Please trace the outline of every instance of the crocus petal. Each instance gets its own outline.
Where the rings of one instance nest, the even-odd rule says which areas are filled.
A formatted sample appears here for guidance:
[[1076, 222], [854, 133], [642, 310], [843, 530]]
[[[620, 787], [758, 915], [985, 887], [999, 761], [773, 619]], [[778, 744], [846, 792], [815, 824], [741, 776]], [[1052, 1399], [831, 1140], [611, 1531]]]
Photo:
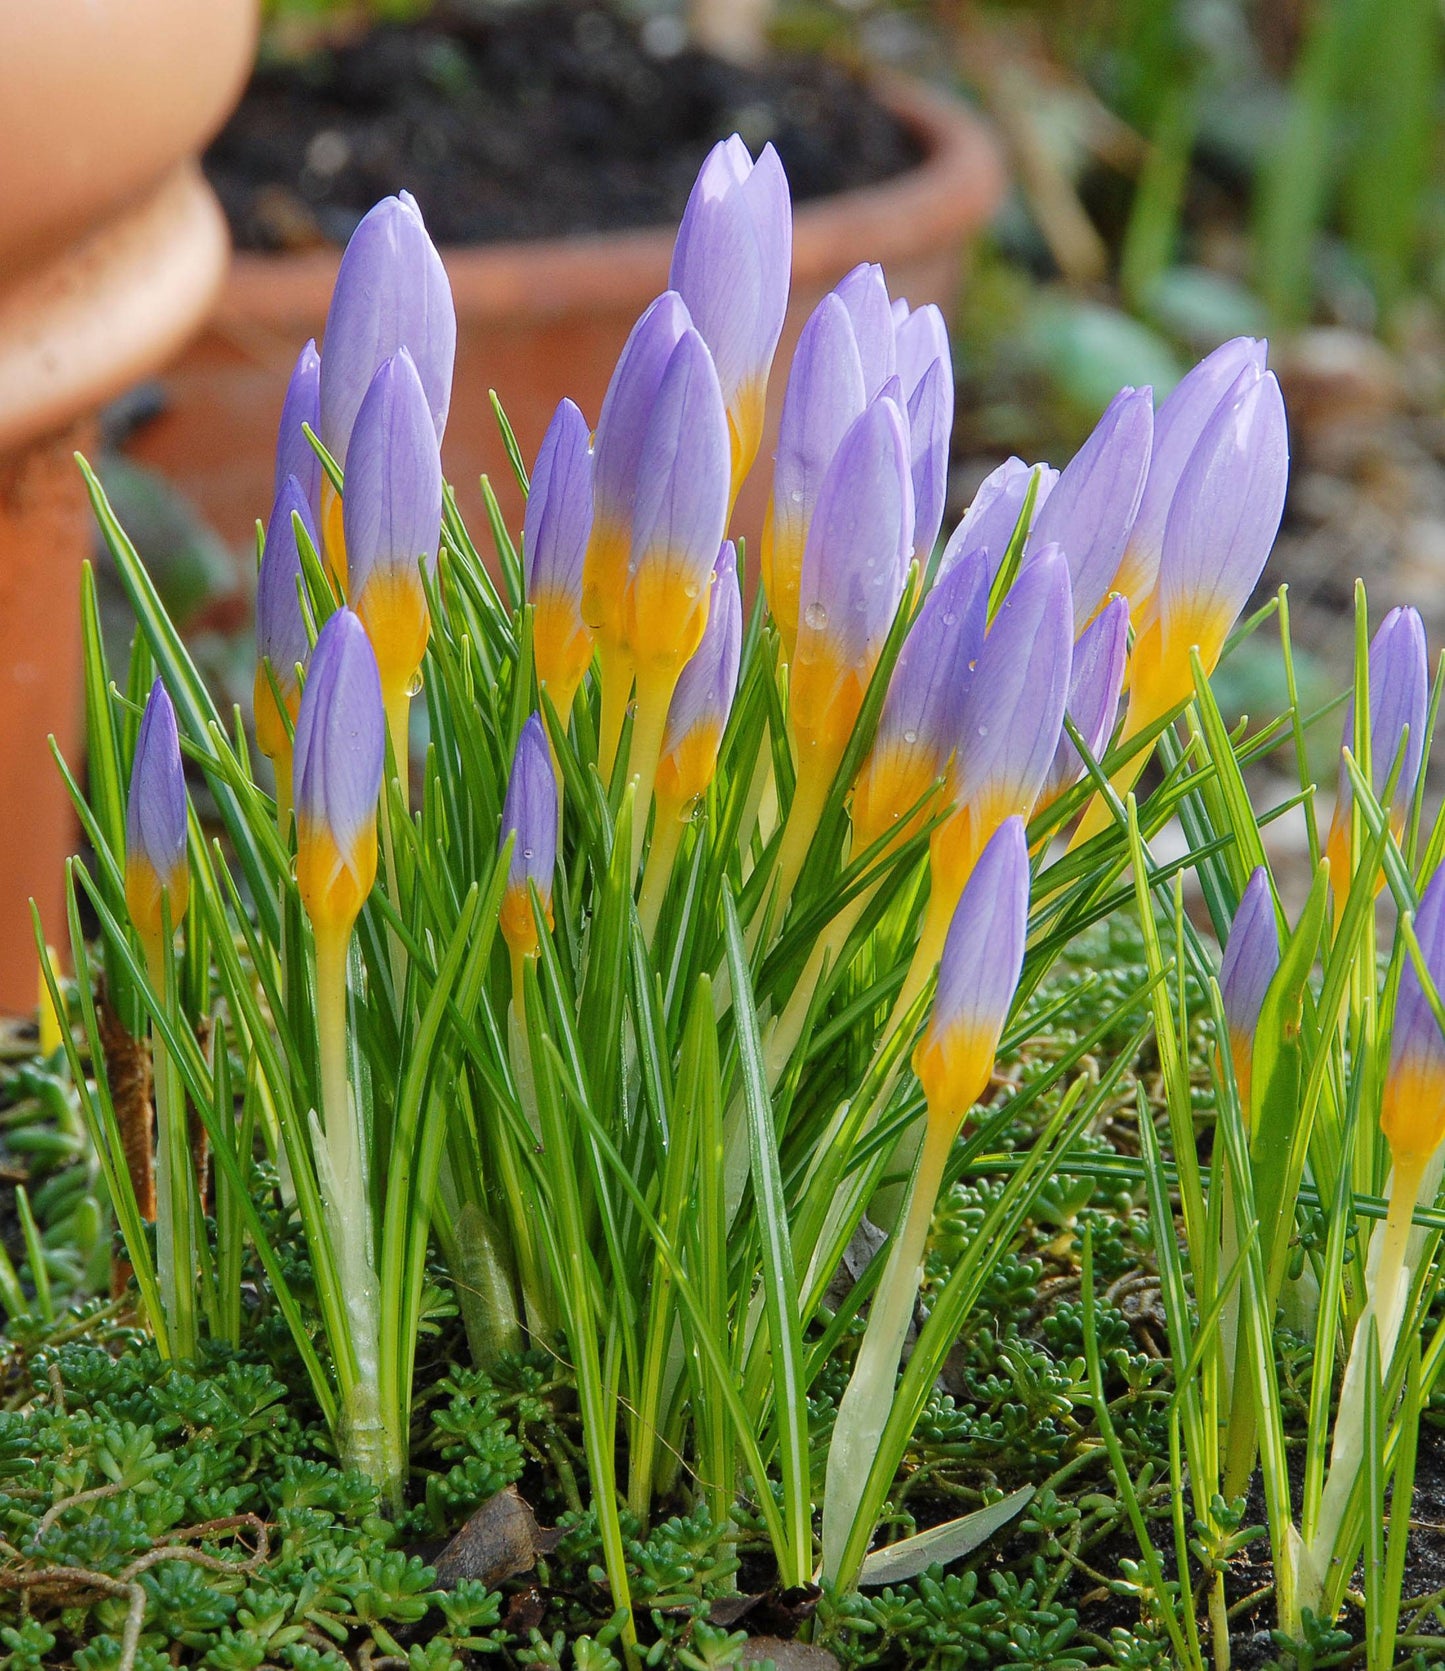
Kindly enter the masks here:
[[403, 348], [380, 364], [357, 414], [345, 462], [347, 486], [344, 498], [344, 518], [351, 597], [360, 598], [377, 570], [414, 577], [421, 558], [434, 567], [441, 525], [443, 486], [439, 451], [424, 387], [410, 352]]
[[503, 808], [499, 847], [514, 837], [501, 909], [500, 928], [513, 951], [527, 954], [537, 948], [537, 936], [528, 884], [535, 884], [550, 921], [552, 888], [556, 859], [558, 822], [557, 789], [548, 741], [539, 716], [533, 713], [523, 727], [515, 751]]
[[837, 285], [834, 293], [843, 303], [851, 319], [863, 369], [865, 397], [871, 401], [881, 392], [885, 383], [897, 371], [897, 353], [893, 313], [882, 268], [876, 264], [862, 263], [850, 271]]
[[1230, 1032], [1252, 1037], [1269, 986], [1280, 964], [1280, 950], [1277, 919], [1268, 873], [1262, 865], [1252, 873], [1234, 917], [1221, 965], [1219, 983], [1225, 1016]]
[[939, 576], [947, 573], [964, 555], [984, 548], [991, 553], [993, 574], [999, 569], [1020, 520], [1032, 477], [1037, 474], [1038, 482], [1030, 524], [1032, 528], [1060, 473], [1045, 464], [1031, 466], [1012, 456], [985, 478], [957, 529], [948, 541], [940, 563]]
[[563, 715], [592, 655], [592, 636], [581, 615], [582, 579], [592, 520], [590, 436], [585, 418], [573, 402], [563, 399], [548, 428], [532, 472], [524, 524], [523, 557], [527, 597], [534, 610], [534, 656], [538, 679], [550, 687]]
[[175, 709], [161, 680], [157, 677], [144, 710], [133, 757], [126, 816], [126, 900], [131, 917], [141, 934], [152, 935], [162, 932], [162, 888], [168, 891], [172, 927], [178, 925], [187, 908], [188, 874], [186, 850], [187, 804]]
[[695, 325], [714, 356], [729, 418], [734, 491], [751, 465], [760, 439], [768, 373], [785, 317], [791, 270], [791, 205], [786, 177], [773, 146], [767, 144], [755, 165], [741, 139], [735, 135], [713, 147], [696, 180], [678, 233], [669, 285], [684, 298]]
[[1052, 543], [1061, 545], [1069, 561], [1077, 633], [1092, 619], [1116, 575], [1141, 497], [1149, 464], [1153, 422], [1152, 393], [1148, 388], [1125, 388], [1115, 397], [1082, 447], [1064, 470], [1036, 517], [1025, 553], [1025, 561], [1042, 546]]
[[916, 509], [914, 550], [922, 562], [930, 557], [943, 520], [947, 490], [949, 454], [954, 412], [954, 388], [951, 367], [937, 360], [928, 367], [907, 402], [910, 437], [911, 467]]
[[414, 198], [405, 192], [377, 203], [359, 223], [343, 254], [326, 321], [320, 382], [321, 438], [338, 462], [346, 458], [354, 420], [379, 365], [404, 346], [410, 351], [421, 379], [438, 442], [444, 431], [450, 399], [456, 340], [456, 317], [449, 281]]
[[298, 589], [302, 571], [294, 518], [298, 517], [314, 548], [317, 544], [315, 525], [300, 482], [288, 475], [278, 494], [268, 523], [257, 584], [256, 621], [258, 668], [255, 686], [255, 711], [258, 745], [273, 760], [290, 746], [276, 704], [271, 681], [289, 707], [293, 722], [300, 688], [295, 668], [308, 660], [310, 647]]
[[848, 430], [823, 481], [805, 547], [800, 586], [801, 613], [792, 687], [791, 723], [801, 745], [838, 749], [851, 731], [901, 597], [913, 529], [913, 499], [904, 419], [893, 401], [881, 397], [870, 404]]
[[[1394, 1015], [1390, 1064], [1386, 1081], [1380, 1124], [1397, 1160], [1403, 1157], [1423, 1158], [1433, 1153], [1445, 1135], [1445, 1039], [1416, 972], [1412, 957], [1405, 955]], [[1422, 894], [1414, 925], [1425, 965], [1438, 995], [1445, 994], [1445, 868], [1437, 869]]]
[[946, 325], [941, 310], [934, 304], [926, 304], [912, 310], [900, 299], [894, 306], [896, 368], [906, 397], [910, 399], [932, 365], [941, 364], [951, 372], [952, 362]]
[[1264, 373], [1267, 343], [1241, 336], [1223, 344], [1199, 362], [1176, 386], [1155, 414], [1147, 479], [1121, 563], [1111, 588], [1128, 597], [1137, 625], [1156, 584], [1167, 516], [1181, 476], [1205, 426], [1246, 368]]
[[[1102, 756], [1115, 728], [1127, 659], [1129, 615], [1127, 600], [1116, 596], [1096, 617], [1075, 643], [1066, 711], [1096, 762]], [[1042, 808], [1082, 780], [1087, 766], [1067, 731], [1061, 737], [1038, 803]]]
[[295, 364], [283, 402], [277, 435], [274, 492], [278, 498], [288, 476], [294, 476], [301, 486], [313, 525], [319, 522], [322, 467], [318, 455], [303, 430], [303, 424], [320, 436], [320, 358], [312, 338], [306, 343]]
[[1026, 944], [1029, 890], [1028, 856], [1023, 821], [1015, 816], [1004, 821], [983, 849], [953, 913], [940, 960], [937, 990], [930, 1022], [915, 1054], [914, 1065], [928, 1101], [930, 1117], [962, 1118], [986, 1087], [1019, 979]]
[[316, 926], [349, 930], [374, 881], [376, 864], [376, 819], [385, 752], [385, 724], [377, 662], [364, 626], [353, 612], [341, 608], [329, 618], [317, 638], [301, 700], [294, 741], [294, 794], [297, 819], [297, 879], [308, 914]]
[[716, 370], [700, 334], [690, 328], [681, 335], [661, 379], [639, 459], [628, 596], [628, 639], [639, 668], [652, 664], [676, 674], [697, 648], [706, 618], [709, 579], [723, 538], [729, 502], [729, 443], [726, 413]]
[[742, 641], [742, 601], [736, 569], [736, 552], [731, 540], [721, 547], [712, 582], [706, 625], [699, 647], [682, 671], [670, 703], [657, 779], [658, 798], [682, 806], [704, 793], [715, 772], [718, 750], [736, 692]]
[[961, 723], [961, 711], [984, 640], [989, 588], [987, 553], [975, 553], [957, 566], [930, 591], [901, 649], [891, 677], [874, 742], [854, 790], [852, 816], [856, 847], [868, 847], [889, 829], [898, 829], [932, 786], [944, 777], [954, 750]]

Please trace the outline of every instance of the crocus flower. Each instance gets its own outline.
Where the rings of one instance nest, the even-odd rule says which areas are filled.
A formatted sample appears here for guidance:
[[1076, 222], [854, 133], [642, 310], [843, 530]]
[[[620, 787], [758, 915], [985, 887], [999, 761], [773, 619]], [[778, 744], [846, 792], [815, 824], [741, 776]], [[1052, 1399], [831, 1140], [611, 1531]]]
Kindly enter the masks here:
[[1251, 368], [1260, 375], [1265, 371], [1266, 342], [1241, 336], [1223, 344], [1198, 363], [1176, 386], [1155, 414], [1147, 480], [1121, 562], [1110, 588], [1128, 598], [1137, 630], [1143, 628], [1157, 577], [1167, 516], [1185, 466], [1206, 425], [1233, 388], [1241, 373]]
[[353, 611], [341, 608], [326, 621], [314, 647], [299, 710], [294, 742], [294, 788], [297, 823], [297, 878], [302, 902], [318, 933], [348, 935], [374, 883], [377, 863], [376, 823], [385, 749], [385, 722], [376, 659], [364, 625]]
[[294, 518], [298, 518], [309, 539], [316, 545], [316, 529], [302, 485], [295, 476], [287, 476], [280, 487], [268, 522], [257, 584], [256, 621], [258, 664], [254, 688], [254, 707], [257, 742], [263, 754], [274, 760], [290, 759], [291, 743], [276, 697], [278, 693], [294, 728], [300, 697], [298, 665], [304, 666], [311, 651], [298, 589], [303, 574]]
[[836, 766], [855, 725], [870, 680], [902, 596], [905, 569], [912, 546], [914, 510], [905, 421], [894, 402], [880, 396], [850, 426], [824, 478], [805, 547], [800, 584], [801, 613], [791, 691], [791, 725], [802, 754], [826, 756]]
[[[1066, 712], [1096, 761], [1102, 756], [1116, 725], [1127, 656], [1129, 615], [1127, 599], [1115, 596], [1078, 638], [1074, 648]], [[1061, 737], [1037, 804], [1038, 810], [1050, 804], [1080, 781], [1087, 767], [1068, 732]]]
[[915, 1051], [914, 1067], [927, 1099], [930, 1121], [949, 1122], [956, 1128], [987, 1086], [1021, 970], [1026, 942], [1030, 877], [1023, 820], [1013, 815], [1000, 825], [984, 848], [953, 913], [941, 954], [937, 990], [930, 1022]]
[[923, 798], [945, 778], [961, 726], [961, 710], [984, 639], [989, 589], [989, 554], [977, 551], [959, 564], [930, 591], [903, 645], [892, 674], [872, 748], [854, 788], [851, 810], [855, 847], [865, 849], [891, 829], [904, 833], [928, 815], [933, 802]]
[[142, 938], [153, 939], [164, 932], [162, 896], [168, 901], [171, 927], [179, 925], [187, 910], [189, 885], [186, 845], [187, 803], [175, 710], [161, 680], [157, 677], [147, 702], [135, 744], [126, 815], [125, 895], [129, 914]]
[[548, 687], [564, 725], [591, 656], [592, 635], [581, 615], [582, 577], [592, 520], [590, 435], [586, 420], [573, 401], [562, 399], [549, 425], [532, 471], [524, 524], [523, 558], [527, 600], [533, 608], [533, 646], [537, 680]]
[[926, 562], [939, 535], [945, 507], [950, 445], [954, 414], [954, 377], [946, 328], [940, 310], [931, 303], [910, 311], [901, 300], [894, 303], [897, 370], [910, 430], [911, 467], [915, 498], [914, 550], [921, 562]]
[[1063, 471], [1036, 516], [1023, 561], [1048, 544], [1060, 544], [1069, 561], [1077, 635], [1092, 619], [1114, 580], [1138, 508], [1149, 464], [1153, 422], [1152, 393], [1148, 388], [1125, 388], [1113, 399], [1088, 439]]
[[980, 485], [966, 513], [946, 545], [939, 567], [940, 578], [966, 555], [981, 549], [991, 553], [991, 579], [1001, 566], [1022, 514], [1031, 479], [1036, 476], [1038, 481], [1029, 527], [1024, 530], [1026, 539], [1060, 474], [1045, 464], [1028, 465], [1014, 456], [995, 469]]
[[837, 285], [834, 293], [843, 303], [850, 317], [861, 357], [865, 398], [871, 402], [898, 370], [895, 318], [882, 268], [878, 264], [862, 263], [850, 271]]
[[528, 884], [535, 884], [551, 927], [551, 898], [557, 846], [558, 820], [557, 791], [548, 741], [539, 714], [532, 714], [523, 727], [516, 747], [503, 808], [499, 847], [514, 837], [500, 913], [500, 928], [515, 958], [536, 953], [540, 944]]
[[936, 935], [939, 911], [952, 911], [980, 851], [1008, 816], [1029, 817], [1044, 786], [1057, 749], [1070, 682], [1073, 642], [1073, 613], [1068, 563], [1058, 547], [1044, 547], [1021, 573], [1000, 606], [983, 642], [973, 680], [961, 706], [960, 729], [949, 790], [956, 810], [933, 834], [931, 856], [932, 889], [939, 905], [929, 908]]
[[[1394, 1015], [1390, 1063], [1384, 1089], [1380, 1125], [1390, 1145], [1397, 1169], [1410, 1162], [1418, 1165], [1438, 1148], [1445, 1135], [1445, 1040], [1412, 961], [1407, 954], [1403, 964]], [[1425, 965], [1438, 995], [1445, 994], [1445, 870], [1437, 869], [1422, 894], [1414, 925]]]
[[1154, 612], [1135, 644], [1130, 671], [1131, 693], [1126, 735], [1136, 735], [1188, 697], [1193, 689], [1189, 650], [1196, 649], [1205, 675], [1214, 671], [1227, 636], [1264, 567], [1282, 516], [1288, 470], [1288, 445], [1283, 402], [1274, 375], [1249, 364], [1205, 424], [1178, 482], [1165, 525]]
[[428, 608], [419, 570], [421, 560], [434, 565], [440, 533], [443, 491], [440, 457], [426, 392], [411, 354], [404, 347], [381, 362], [356, 415], [346, 459], [344, 526], [349, 565], [348, 596], [372, 641], [384, 696], [390, 702], [404, 695], [421, 664], [429, 631]]
[[700, 642], [707, 615], [709, 580], [724, 534], [729, 494], [729, 448], [727, 418], [717, 373], [702, 337], [691, 327], [681, 334], [659, 381], [639, 452], [625, 619], [627, 642], [638, 673], [639, 691], [654, 672], [668, 680], [668, 691]]
[[[450, 401], [456, 341], [456, 317], [449, 281], [414, 198], [405, 192], [377, 203], [358, 224], [342, 257], [326, 321], [320, 382], [320, 436], [333, 458], [344, 465], [357, 415], [380, 365], [404, 346], [410, 353], [421, 381], [438, 444], [444, 430]], [[328, 481], [323, 486], [323, 533], [328, 558], [340, 579], [346, 582], [346, 558], [340, 512]]]
[[1262, 865], [1253, 872], [1233, 919], [1220, 970], [1219, 983], [1228, 1034], [1228, 1045], [1241, 1105], [1248, 1120], [1251, 1104], [1253, 1040], [1266, 993], [1280, 963], [1280, 946], [1274, 902], [1267, 871]]
[[699, 172], [681, 222], [671, 265], [670, 287], [682, 297], [716, 364], [727, 413], [730, 443], [730, 505], [754, 461], [761, 439], [769, 372], [786, 313], [791, 271], [792, 218], [788, 182], [772, 144], [765, 145], [755, 164], [738, 134], [713, 147]]
[[302, 349], [294, 367], [283, 402], [277, 437], [274, 494], [279, 497], [288, 476], [294, 476], [300, 485], [314, 525], [320, 515], [322, 468], [319, 457], [303, 429], [303, 424], [320, 436], [320, 358], [312, 338]]
[[657, 777], [658, 805], [681, 810], [705, 792], [715, 773], [719, 747], [737, 687], [742, 639], [742, 607], [733, 542], [727, 540], [721, 549], [713, 577], [706, 625], [700, 645], [681, 673], [670, 704]]
[[866, 405], [863, 365], [852, 319], [839, 295], [828, 293], [806, 322], [793, 358], [781, 414], [772, 493], [764, 523], [761, 546], [761, 572], [768, 605], [782, 637], [786, 659], [792, 661], [796, 646], [799, 613], [798, 598], [804, 548], [822, 482], [845, 433]]
[[[1368, 660], [1370, 775], [1373, 791], [1382, 804], [1401, 744], [1405, 750], [1390, 803], [1390, 823], [1397, 839], [1403, 834], [1407, 812], [1413, 800], [1423, 758], [1429, 678], [1425, 632], [1421, 618], [1413, 607], [1396, 608], [1388, 613], [1370, 644]], [[1353, 791], [1349, 772], [1341, 761], [1337, 796], [1327, 847], [1338, 906], [1342, 909], [1353, 867]], [[1353, 751], [1355, 742], [1354, 700], [1351, 696], [1344, 718], [1343, 745]]]

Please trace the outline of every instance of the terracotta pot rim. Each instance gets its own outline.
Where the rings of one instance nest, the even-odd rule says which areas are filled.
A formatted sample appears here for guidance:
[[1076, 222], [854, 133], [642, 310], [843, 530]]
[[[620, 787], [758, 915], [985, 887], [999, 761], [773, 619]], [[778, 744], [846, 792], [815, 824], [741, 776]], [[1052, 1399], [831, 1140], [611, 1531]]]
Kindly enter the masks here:
[[[794, 218], [794, 279], [804, 281], [829, 271], [840, 239], [866, 248], [880, 262], [900, 261], [936, 246], [941, 238], [982, 227], [1004, 196], [1005, 172], [999, 150], [985, 121], [957, 98], [901, 73], [876, 73], [872, 89], [923, 145], [924, 156], [916, 166], [883, 182], [800, 204]], [[494, 320], [564, 318], [633, 307], [639, 288], [664, 281], [676, 230], [670, 226], [546, 239], [441, 247], [459, 312]], [[285, 324], [324, 315], [340, 254], [328, 249], [277, 255], [241, 251], [234, 254], [216, 323]]]

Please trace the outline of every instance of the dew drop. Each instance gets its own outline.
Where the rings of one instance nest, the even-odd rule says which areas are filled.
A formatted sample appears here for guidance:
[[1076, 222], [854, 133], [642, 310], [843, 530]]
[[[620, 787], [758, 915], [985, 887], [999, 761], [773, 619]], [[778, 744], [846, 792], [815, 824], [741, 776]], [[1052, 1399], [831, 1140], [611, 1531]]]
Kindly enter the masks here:
[[908, 729], [903, 732], [902, 737], [903, 742], [910, 747], [916, 744], [918, 740], [918, 732], [913, 729]]
[[794, 489], [790, 494], [790, 500], [793, 504], [801, 506], [804, 502], [804, 492], [800, 489]]
[[946, 612], [942, 618], [942, 626], [952, 628], [956, 623], [957, 617], [955, 612]]
[[533, 851], [529, 846], [522, 849], [522, 857], [524, 861], [530, 861], [533, 857]]
[[407, 695], [413, 698], [420, 694], [424, 686], [423, 677], [419, 669], [412, 677], [407, 686]]
[[816, 600], [809, 604], [805, 612], [805, 621], [809, 628], [820, 632], [826, 630], [828, 623], [828, 612], [824, 604]]

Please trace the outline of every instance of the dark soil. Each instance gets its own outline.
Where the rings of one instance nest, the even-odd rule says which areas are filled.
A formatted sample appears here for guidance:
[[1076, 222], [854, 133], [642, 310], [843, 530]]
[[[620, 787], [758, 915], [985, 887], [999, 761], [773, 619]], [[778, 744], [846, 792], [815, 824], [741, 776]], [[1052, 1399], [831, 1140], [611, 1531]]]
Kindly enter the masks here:
[[263, 63], [236, 113], [204, 160], [241, 248], [275, 250], [344, 242], [363, 213], [380, 197], [405, 187], [416, 195], [435, 239], [444, 244], [535, 238], [676, 223], [705, 152], [736, 130], [754, 151], [772, 140], [787, 170], [796, 201], [876, 182], [910, 166], [919, 158], [915, 142], [846, 68], [817, 57], [778, 58], [747, 70], [685, 47], [668, 19], [641, 30], [601, 6], [574, 1], [480, 13], [437, 12], [417, 26], [386, 26], [297, 60]]

